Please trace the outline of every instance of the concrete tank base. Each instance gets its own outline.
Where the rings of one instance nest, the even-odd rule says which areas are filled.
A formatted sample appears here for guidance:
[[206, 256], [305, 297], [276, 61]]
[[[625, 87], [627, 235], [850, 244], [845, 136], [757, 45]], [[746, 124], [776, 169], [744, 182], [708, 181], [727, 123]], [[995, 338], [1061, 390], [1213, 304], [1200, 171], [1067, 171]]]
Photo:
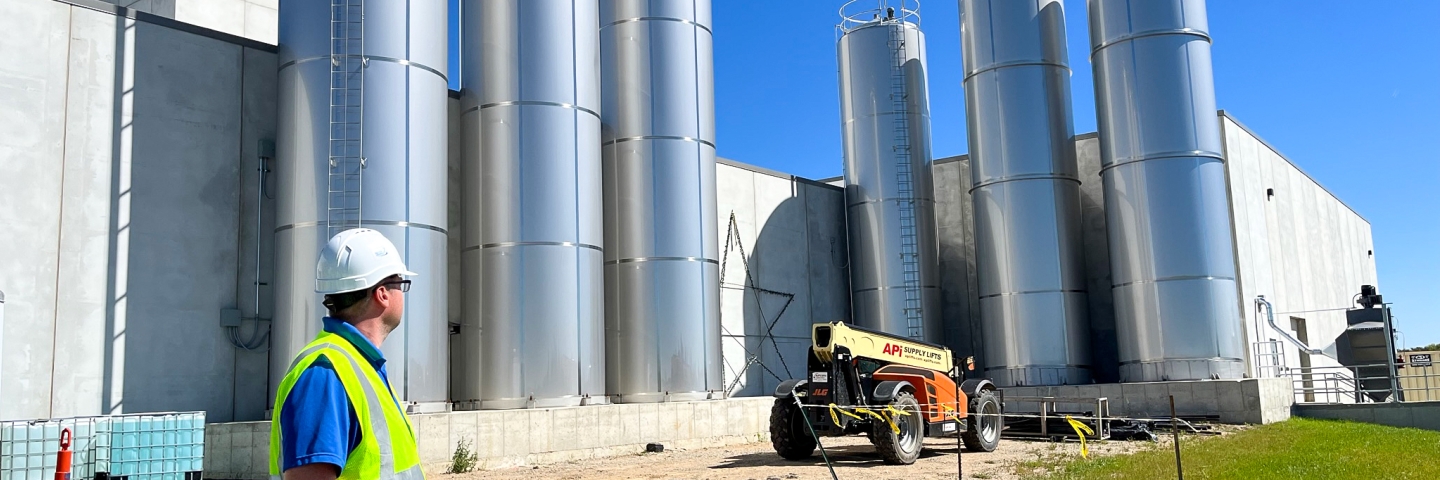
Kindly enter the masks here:
[[[1148, 418], [1168, 418], [1170, 414], [1170, 396], [1174, 396], [1177, 416], [1218, 416], [1220, 422], [1230, 424], [1265, 424], [1283, 421], [1290, 418], [1294, 397], [1292, 380], [1281, 378], [1256, 379], [1156, 382], [1027, 387], [1010, 387], [1002, 389], [1006, 398], [1006, 413], [1039, 412], [1039, 403], [1015, 401], [1014, 397], [1108, 398], [1111, 417]], [[1094, 404], [1060, 404], [1056, 407], [1063, 412], [1094, 411]]]
[[[548, 464], [643, 453], [647, 443], [660, 443], [669, 448], [691, 449], [743, 444], [768, 440], [768, 418], [774, 399], [768, 396], [704, 401], [605, 405], [515, 410], [463, 411], [410, 415], [417, 432], [422, 465], [430, 474], [445, 471], [459, 442], [463, 440], [485, 468]], [[207, 424], [204, 456], [205, 478], [268, 479], [270, 422], [238, 422]]]

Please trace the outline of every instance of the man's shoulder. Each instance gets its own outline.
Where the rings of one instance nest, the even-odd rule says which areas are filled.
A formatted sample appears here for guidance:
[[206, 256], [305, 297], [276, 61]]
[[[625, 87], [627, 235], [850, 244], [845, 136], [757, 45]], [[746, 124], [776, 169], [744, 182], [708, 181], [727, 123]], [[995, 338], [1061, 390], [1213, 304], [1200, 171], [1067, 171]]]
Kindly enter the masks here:
[[298, 374], [291, 391], [300, 390], [310, 390], [322, 385], [327, 385], [332, 384], [338, 386], [341, 384], [341, 380], [332, 363], [322, 355]]

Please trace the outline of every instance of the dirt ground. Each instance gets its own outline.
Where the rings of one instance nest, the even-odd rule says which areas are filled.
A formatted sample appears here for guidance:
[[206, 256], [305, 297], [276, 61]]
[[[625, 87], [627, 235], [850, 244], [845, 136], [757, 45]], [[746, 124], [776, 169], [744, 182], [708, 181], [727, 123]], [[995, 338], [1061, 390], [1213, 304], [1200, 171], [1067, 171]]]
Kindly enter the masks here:
[[[518, 467], [454, 475], [440, 475], [447, 480], [477, 480], [525, 478], [551, 478], [608, 480], [631, 479], [661, 480], [676, 479], [796, 480], [831, 478], [819, 452], [807, 461], [788, 461], [775, 454], [768, 441], [736, 446], [689, 450], [670, 450], [657, 454], [641, 454], [554, 465]], [[825, 438], [825, 446], [839, 479], [900, 479], [911, 480], [956, 479], [955, 438], [927, 439], [921, 457], [914, 465], [898, 466], [884, 464], [864, 436]], [[1079, 442], [1058, 443], [1005, 439], [994, 453], [963, 453], [965, 478], [994, 479], [1014, 479], [1043, 470], [1043, 466], [1080, 455]], [[1168, 448], [1168, 439], [1159, 443], [1145, 442], [1089, 442], [1090, 455], [1115, 455], [1147, 448]]]

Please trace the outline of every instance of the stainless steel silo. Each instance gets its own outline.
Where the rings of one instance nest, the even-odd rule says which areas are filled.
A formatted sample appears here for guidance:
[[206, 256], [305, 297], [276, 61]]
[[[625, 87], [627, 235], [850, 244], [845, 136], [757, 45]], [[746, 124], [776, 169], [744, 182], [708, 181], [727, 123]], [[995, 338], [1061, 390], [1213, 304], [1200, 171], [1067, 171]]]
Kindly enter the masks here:
[[464, 344], [468, 371], [477, 372], [479, 391], [461, 392], [460, 401], [479, 399], [479, 409], [565, 406], [597, 403], [605, 401], [601, 162], [601, 122], [599, 111], [598, 3], [593, 0], [491, 0], [467, 5], [463, 13], [462, 117], [465, 146], [467, 231], [462, 256], [466, 272]]
[[710, 1], [602, 0], [600, 19], [604, 177], [607, 388], [614, 401], [628, 403], [712, 398], [722, 390], [721, 372], [713, 67]]
[[853, 320], [856, 324], [935, 343], [943, 342], [933, 187], [931, 171], [930, 130], [925, 40], [920, 27], [917, 1], [858, 0], [842, 7], [838, 53], [845, 184], [849, 238]]
[[382, 344], [390, 384], [412, 411], [443, 410], [448, 399], [448, 339], [445, 294], [446, 198], [447, 6], [445, 0], [411, 0], [407, 2], [340, 0], [335, 2], [281, 1], [279, 32], [279, 109], [277, 151], [276, 308], [271, 349], [271, 396], [295, 354], [319, 332], [324, 309], [314, 289], [318, 253], [330, 234], [358, 226], [379, 230], [398, 247], [409, 269], [419, 274], [407, 296], [403, 323]]
[[1090, 383], [1089, 332], [1081, 232], [1080, 187], [1073, 137], [1064, 15], [1061, 1], [962, 0], [961, 11], [968, 131], [970, 151], [981, 317], [987, 358], [984, 363], [986, 374], [1001, 385], [1055, 385]]
[[1205, 4], [1203, 0], [1090, 0], [1088, 4], [1102, 166], [1122, 382], [1242, 377], [1245, 371], [1235, 265], [1221, 135], [1216, 109]]

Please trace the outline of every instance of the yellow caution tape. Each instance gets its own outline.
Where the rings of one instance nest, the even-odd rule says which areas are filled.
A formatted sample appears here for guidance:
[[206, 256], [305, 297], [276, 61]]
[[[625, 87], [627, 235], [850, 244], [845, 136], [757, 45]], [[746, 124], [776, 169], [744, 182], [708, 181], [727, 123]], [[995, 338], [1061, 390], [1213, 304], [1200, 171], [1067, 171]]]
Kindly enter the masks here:
[[[839, 414], [851, 417], [857, 420], [865, 420], [859, 414], [867, 415], [888, 424], [894, 433], [899, 434], [900, 430], [898, 426], [894, 421], [892, 416], [909, 416], [910, 413], [897, 409], [892, 406], [886, 406], [885, 411], [878, 412], [862, 407], [855, 407], [853, 413], [831, 402], [828, 406], [829, 412], [835, 425], [841, 425]], [[893, 415], [886, 415], [885, 412], [889, 412]]]
[[1094, 431], [1086, 425], [1066, 415], [1065, 418], [1075, 431], [1079, 437], [1081, 445], [1081, 452], [1082, 458], [1088, 459], [1088, 448], [1085, 440], [1087, 432], [1090, 435], [1095, 435]]
[[959, 422], [962, 420], [956, 411], [956, 409], [946, 404], [941, 404], [942, 409], [948, 412], [956, 412], [948, 415], [957, 422]]
[[842, 414], [849, 416], [858, 420], [863, 420], [863, 418], [857, 415], [851, 413], [833, 403], [829, 404], [829, 409], [834, 425], [839, 426], [841, 423], [836, 413], [837, 411]]
[[[900, 432], [897, 424], [890, 418], [883, 414], [864, 408], [857, 407], [856, 412], [870, 415], [880, 421], [885, 422], [889, 425], [894, 433], [899, 434]], [[888, 407], [888, 408], [892, 409], [894, 408]]]

